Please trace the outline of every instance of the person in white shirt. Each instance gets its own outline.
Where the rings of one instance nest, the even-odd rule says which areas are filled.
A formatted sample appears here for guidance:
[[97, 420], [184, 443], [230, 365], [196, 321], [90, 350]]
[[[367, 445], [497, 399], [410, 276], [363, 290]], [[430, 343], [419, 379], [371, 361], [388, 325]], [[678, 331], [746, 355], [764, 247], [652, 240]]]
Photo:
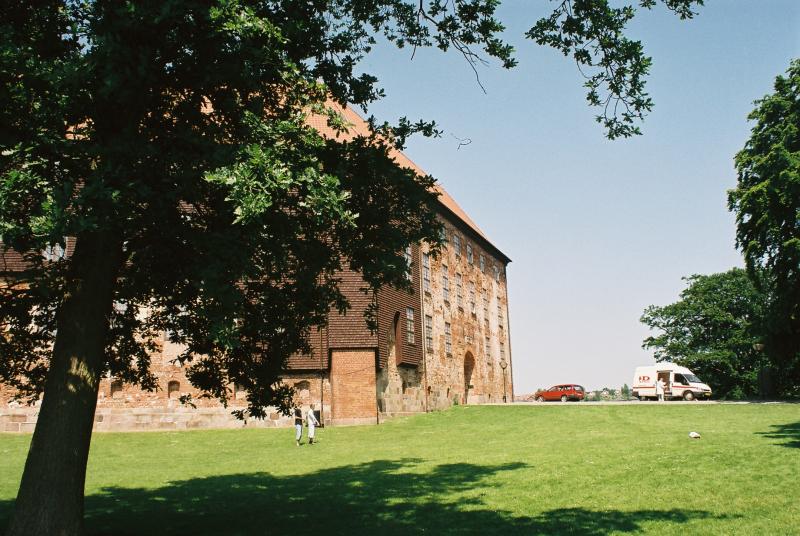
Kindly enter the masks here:
[[659, 378], [656, 384], [656, 392], [658, 400], [659, 401], [664, 401], [665, 383], [663, 379], [664, 378]]
[[297, 446], [300, 446], [300, 442], [302, 438], [302, 411], [299, 407], [295, 407], [294, 410], [295, 438]]
[[317, 419], [315, 415], [314, 409], [314, 405], [312, 404], [306, 416], [306, 421], [308, 428], [308, 439], [310, 445], [314, 443], [315, 435], [315, 428], [319, 425], [319, 421]]

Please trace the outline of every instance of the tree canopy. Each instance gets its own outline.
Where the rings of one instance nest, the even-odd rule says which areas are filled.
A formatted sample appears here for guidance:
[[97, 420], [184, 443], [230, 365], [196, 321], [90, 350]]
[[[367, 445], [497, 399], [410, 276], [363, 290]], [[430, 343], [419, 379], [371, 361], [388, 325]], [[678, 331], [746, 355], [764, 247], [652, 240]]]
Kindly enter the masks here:
[[[10, 534], [80, 533], [83, 479], [100, 376], [107, 373], [147, 388], [154, 386], [148, 359], [159, 332], [168, 331], [173, 342], [185, 344], [191, 383], [224, 401], [232, 381], [248, 390], [248, 413], [258, 416], [269, 404], [286, 408], [292, 393], [277, 381], [290, 353], [306, 349], [309, 330], [324, 323], [330, 307], [344, 311], [348, 305], [336, 282], [343, 259], [364, 275], [366, 291], [385, 285], [406, 286], [403, 247], [415, 242], [438, 240], [433, 179], [397, 167], [390, 154], [413, 133], [436, 135], [435, 123], [403, 119], [393, 127], [372, 120], [373, 134], [354, 138], [325, 138], [308, 125], [309, 114], [324, 115], [333, 130], [347, 127], [328, 102], [366, 107], [384, 94], [375, 76], [361, 71], [359, 62], [380, 38], [402, 47], [456, 49], [471, 64], [492, 57], [507, 68], [514, 67], [513, 49], [503, 41], [497, 0], [41, 0], [10, 0], [0, 4], [0, 224], [4, 245], [24, 254], [28, 266], [0, 288], [0, 379], [33, 396], [45, 391]], [[637, 11], [633, 6], [613, 7], [605, 0], [565, 0], [532, 27], [527, 37], [571, 56], [585, 74], [589, 100], [610, 138], [638, 134], [638, 122], [653, 106], [643, 86], [650, 63], [639, 42], [625, 38], [624, 30]], [[685, 19], [702, 0], [663, 0], [662, 4]], [[70, 250], [60, 258], [40, 252], [59, 248]], [[653, 8], [656, 0], [639, 0], [641, 8]]]
[[759, 350], [763, 317], [766, 304], [765, 296], [754, 286], [744, 269], [734, 268], [727, 272], [708, 275], [694, 275], [684, 278], [688, 286], [681, 293], [677, 302], [664, 306], [651, 305], [644, 312], [641, 321], [657, 333], [644, 339], [643, 348], [653, 350], [657, 361], [671, 361], [691, 369], [711, 386], [716, 396], [723, 398], [743, 398], [759, 396], [759, 373], [767, 364], [765, 354]]
[[766, 336], [767, 351], [777, 360], [776, 364], [784, 373], [783, 380], [788, 384], [796, 385], [800, 379], [800, 60], [793, 60], [785, 76], [777, 76], [773, 93], [759, 100], [749, 118], [754, 123], [750, 138], [735, 159], [738, 176], [737, 187], [731, 190], [728, 197], [730, 210], [736, 214], [737, 245], [743, 252], [748, 271], [754, 276], [759, 273], [770, 274], [767, 278], [754, 278], [754, 282], [765, 285], [764, 292], [770, 296]]

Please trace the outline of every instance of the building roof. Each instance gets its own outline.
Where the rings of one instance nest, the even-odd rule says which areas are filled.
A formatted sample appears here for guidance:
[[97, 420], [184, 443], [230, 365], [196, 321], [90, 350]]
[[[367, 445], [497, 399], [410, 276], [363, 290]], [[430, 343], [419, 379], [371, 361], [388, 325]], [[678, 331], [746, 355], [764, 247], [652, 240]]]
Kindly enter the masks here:
[[0, 274], [7, 273], [17, 273], [27, 269], [28, 265], [21, 254], [15, 250], [7, 247], [0, 240]]
[[[369, 136], [370, 132], [368, 124], [358, 113], [349, 106], [344, 107], [330, 100], [327, 104], [342, 116], [347, 126], [347, 132], [338, 132], [330, 127], [325, 116], [314, 114], [309, 116], [308, 124], [326, 137], [346, 141], [359, 136]], [[437, 184], [434, 190], [439, 194], [438, 199], [440, 205], [445, 208], [448, 213], [464, 224], [506, 261], [510, 263], [510, 259], [491, 243], [484, 233], [450, 195], [447, 191]], [[400, 166], [412, 170], [420, 175], [429, 175], [426, 172], [401, 151], [391, 148], [390, 154]]]
[[[347, 132], [338, 132], [327, 125], [327, 117], [315, 114], [310, 115], [307, 122], [325, 137], [346, 141], [359, 136], [369, 136], [370, 132], [368, 124], [358, 113], [348, 106], [344, 107], [330, 100], [327, 104], [341, 115], [347, 125]], [[438, 194], [438, 202], [445, 212], [453, 218], [461, 222], [472, 231], [502, 259], [506, 262], [510, 262], [509, 258], [493, 244], [489, 240], [483, 232], [450, 195], [447, 191], [437, 184], [434, 189]], [[19, 252], [4, 246], [0, 239], [0, 273], [12, 273], [22, 271], [29, 267], [27, 263]], [[399, 150], [392, 148], [390, 154], [400, 166], [412, 170], [420, 175], [429, 175], [424, 170]], [[67, 244], [68, 254], [71, 254], [71, 247], [75, 244]]]

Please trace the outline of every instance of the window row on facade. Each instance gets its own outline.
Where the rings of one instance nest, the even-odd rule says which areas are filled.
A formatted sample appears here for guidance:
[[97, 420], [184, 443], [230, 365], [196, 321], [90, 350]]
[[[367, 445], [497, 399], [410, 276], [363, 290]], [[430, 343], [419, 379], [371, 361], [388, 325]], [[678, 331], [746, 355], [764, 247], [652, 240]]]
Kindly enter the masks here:
[[[468, 266], [475, 266], [475, 249], [474, 245], [456, 231], [449, 231], [444, 227], [443, 242], [446, 250], [452, 249], [457, 263], [461, 261], [462, 257], [466, 257], [466, 262]], [[480, 273], [487, 274], [487, 267], [489, 263], [487, 263], [486, 255], [482, 252], [477, 254], [477, 262]], [[502, 271], [496, 262], [491, 262], [492, 275], [495, 281], [500, 282], [503, 275]], [[452, 237], [452, 240], [448, 240], [448, 235]]]

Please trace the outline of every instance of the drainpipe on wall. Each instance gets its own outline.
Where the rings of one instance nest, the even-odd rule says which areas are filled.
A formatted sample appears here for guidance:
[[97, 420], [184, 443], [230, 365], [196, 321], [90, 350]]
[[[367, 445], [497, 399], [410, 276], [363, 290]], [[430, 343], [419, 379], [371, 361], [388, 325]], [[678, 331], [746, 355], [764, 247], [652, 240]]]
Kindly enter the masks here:
[[508, 360], [510, 372], [511, 394], [511, 402], [514, 403], [514, 388], [513, 371], [514, 369], [512, 355], [511, 337], [510, 316], [509, 309], [510, 295], [508, 285], [507, 270], [507, 266], [504, 266], [504, 278], [506, 283], [505, 287], [506, 301], [506, 321], [508, 325], [507, 333], [508, 341]]
[[320, 385], [321, 389], [320, 394], [320, 423], [324, 428], [324, 372], [320, 371]]
[[421, 307], [420, 313], [422, 330], [421, 344], [423, 356], [423, 382], [425, 406], [425, 413], [429, 412], [428, 386], [427, 371], [427, 344], [426, 339], [427, 327], [425, 323], [425, 305], [424, 286], [422, 264], [422, 249], [421, 244], [418, 248], [418, 266], [421, 268], [418, 270], [419, 276], [420, 307]]

